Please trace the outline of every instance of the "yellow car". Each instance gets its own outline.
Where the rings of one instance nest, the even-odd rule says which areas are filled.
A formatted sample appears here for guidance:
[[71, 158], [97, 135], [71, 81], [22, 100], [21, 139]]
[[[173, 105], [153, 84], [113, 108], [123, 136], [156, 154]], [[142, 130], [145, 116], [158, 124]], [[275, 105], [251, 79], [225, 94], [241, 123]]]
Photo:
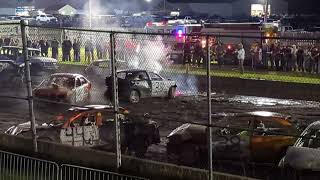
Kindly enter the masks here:
[[[298, 131], [293, 124], [289, 122], [290, 117], [285, 115], [271, 112], [258, 111], [254, 112], [231, 114], [227, 114], [216, 116], [220, 120], [214, 125], [218, 127], [227, 127], [225, 128], [213, 128], [213, 156], [214, 160], [221, 160], [244, 161], [270, 163], [278, 163], [285, 153], [288, 147], [294, 144], [296, 138], [288, 135], [297, 135]], [[167, 149], [168, 157], [170, 161], [186, 165], [194, 165], [200, 162], [207, 162], [207, 126], [188, 124], [184, 124], [174, 130], [167, 136], [168, 140]]]

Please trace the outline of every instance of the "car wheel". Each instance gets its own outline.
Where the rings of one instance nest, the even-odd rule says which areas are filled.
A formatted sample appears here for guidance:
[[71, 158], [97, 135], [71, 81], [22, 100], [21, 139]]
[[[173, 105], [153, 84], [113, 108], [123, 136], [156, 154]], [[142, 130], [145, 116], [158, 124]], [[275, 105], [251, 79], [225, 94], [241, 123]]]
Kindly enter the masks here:
[[138, 91], [137, 90], [133, 90], [130, 92], [129, 99], [130, 103], [138, 103], [140, 100], [140, 95]]
[[174, 99], [176, 95], [176, 87], [170, 87], [168, 93], [168, 98], [170, 99]]

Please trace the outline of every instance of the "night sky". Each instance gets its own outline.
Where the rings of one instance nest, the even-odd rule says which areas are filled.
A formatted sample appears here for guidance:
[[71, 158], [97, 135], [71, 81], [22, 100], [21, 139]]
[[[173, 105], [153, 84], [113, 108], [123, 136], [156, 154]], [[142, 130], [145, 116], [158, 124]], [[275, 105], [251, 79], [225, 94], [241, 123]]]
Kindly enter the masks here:
[[[303, 13], [310, 14], [320, 14], [320, 0], [286, 0], [289, 4], [289, 13], [292, 14], [299, 14]], [[231, 2], [235, 0], [166, 0], [169, 2], [185, 2], [200, 3], [217, 2]]]

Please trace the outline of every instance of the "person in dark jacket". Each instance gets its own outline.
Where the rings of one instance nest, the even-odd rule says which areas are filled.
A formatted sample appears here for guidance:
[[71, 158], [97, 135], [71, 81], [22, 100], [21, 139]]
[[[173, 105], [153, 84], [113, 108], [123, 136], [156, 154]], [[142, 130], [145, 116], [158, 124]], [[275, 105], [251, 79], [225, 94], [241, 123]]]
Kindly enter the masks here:
[[62, 44], [63, 58], [62, 60], [65, 61], [71, 61], [71, 55], [70, 53], [72, 48], [72, 44], [70, 40], [69, 41], [68, 37], [66, 37]]
[[57, 59], [58, 57], [59, 52], [58, 51], [60, 42], [59, 42], [55, 37], [51, 43], [52, 51], [52, 58]]
[[80, 62], [80, 41], [76, 39], [75, 38], [73, 44], [74, 58], [74, 62]]

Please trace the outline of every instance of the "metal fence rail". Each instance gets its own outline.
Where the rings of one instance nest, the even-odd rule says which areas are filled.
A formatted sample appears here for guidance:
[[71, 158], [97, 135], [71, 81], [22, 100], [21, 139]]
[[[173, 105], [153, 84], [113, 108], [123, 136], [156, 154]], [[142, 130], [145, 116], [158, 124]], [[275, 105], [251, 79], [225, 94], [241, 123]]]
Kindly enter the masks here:
[[84, 167], [67, 164], [63, 164], [60, 166], [54, 162], [41, 159], [34, 158], [27, 156], [17, 154], [4, 151], [0, 151], [0, 180], [147, 180], [147, 179], [139, 177], [125, 175], [106, 171]]
[[7, 180], [11, 179], [18, 180], [58, 180], [59, 171], [59, 167], [56, 163], [44, 160], [16, 154], [3, 151], [0, 151], [0, 180]]
[[124, 175], [105, 171], [89, 168], [71, 165], [67, 164], [62, 164], [60, 170], [60, 180], [147, 180], [147, 179], [139, 177], [131, 176]]

